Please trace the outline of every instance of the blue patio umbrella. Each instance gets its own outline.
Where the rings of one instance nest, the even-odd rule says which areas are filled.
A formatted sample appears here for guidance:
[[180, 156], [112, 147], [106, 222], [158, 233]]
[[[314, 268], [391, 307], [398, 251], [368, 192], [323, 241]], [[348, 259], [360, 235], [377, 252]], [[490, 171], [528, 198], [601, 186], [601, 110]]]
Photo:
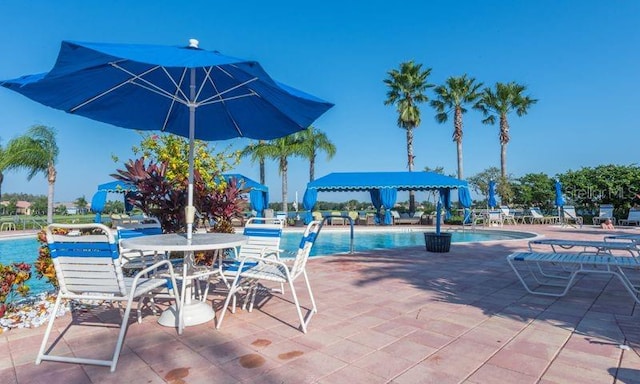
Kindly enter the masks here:
[[555, 204], [557, 207], [561, 207], [566, 204], [562, 193], [562, 185], [560, 181], [556, 179], [555, 184]]
[[560, 181], [556, 179], [555, 182], [555, 204], [557, 208], [559, 217], [562, 218], [561, 211], [561, 207], [566, 204], [562, 193], [562, 185]]
[[488, 203], [489, 207], [493, 208], [493, 207], [497, 206], [496, 195], [496, 183], [494, 180], [490, 180], [488, 186]]
[[0, 82], [0, 85], [20, 93], [44, 105], [99, 121], [130, 129], [168, 132], [189, 138], [190, 146], [189, 156], [188, 197], [186, 217], [188, 238], [191, 237], [194, 211], [193, 202], [193, 172], [194, 140], [221, 140], [239, 137], [267, 140], [285, 136], [304, 129], [330, 108], [332, 104], [273, 80], [256, 61], [239, 59], [199, 48], [197, 40], [192, 39], [187, 47], [93, 43], [63, 41], [56, 63], [50, 72]]

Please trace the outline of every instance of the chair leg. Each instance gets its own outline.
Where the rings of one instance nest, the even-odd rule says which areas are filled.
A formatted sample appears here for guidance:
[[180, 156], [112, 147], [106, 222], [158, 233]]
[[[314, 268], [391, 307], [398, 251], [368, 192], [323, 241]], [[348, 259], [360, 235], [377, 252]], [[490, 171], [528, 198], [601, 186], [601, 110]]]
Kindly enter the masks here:
[[254, 284], [248, 287], [247, 291], [247, 295], [243, 304], [243, 309], [245, 309], [248, 300], [249, 304], [248, 312], [252, 312], [254, 305], [258, 289], [259, 288], [257, 283]]
[[318, 313], [317, 308], [311, 288], [309, 280], [307, 275], [306, 270], [303, 270], [303, 274], [305, 282], [310, 298], [312, 305], [312, 309], [313, 313]]
[[36, 365], [39, 365], [45, 356], [45, 351], [46, 347], [53, 325], [55, 319], [61, 303], [62, 297], [60, 293], [58, 293], [57, 298], [50, 316], [49, 322], [46, 329], [40, 349], [38, 353], [36, 361]]
[[127, 306], [125, 310], [120, 328], [119, 334], [115, 350], [113, 355], [112, 362], [110, 367], [110, 371], [113, 372], [115, 371], [118, 360], [126, 333], [128, 325], [128, 320], [130, 313], [133, 300], [131, 296], [127, 302]]
[[305, 333], [307, 332], [307, 325], [302, 314], [301, 307], [295, 291], [295, 289], [293, 285], [293, 281], [289, 280], [289, 285], [293, 299], [294, 301], [301, 325], [302, 332]]
[[239, 275], [234, 278], [234, 280], [229, 287], [228, 293], [222, 308], [222, 310], [219, 316], [217, 316], [217, 320], [216, 329], [219, 329], [221, 325], [228, 307], [229, 303], [233, 298], [234, 302], [234, 311], [235, 309], [235, 295], [239, 281], [240, 280]]
[[127, 306], [124, 312], [118, 338], [114, 352], [111, 360], [102, 360], [83, 358], [79, 357], [59, 356], [45, 354], [46, 347], [53, 325], [57, 313], [61, 304], [62, 296], [58, 294], [43, 340], [36, 361], [36, 365], [40, 364], [44, 360], [73, 363], [87, 364], [107, 366], [110, 367], [111, 373], [115, 371], [118, 360], [126, 333], [130, 314], [133, 303], [133, 299], [132, 297], [128, 299]]
[[[221, 279], [226, 286], [227, 287], [227, 291], [231, 289], [231, 285], [224, 274], [221, 273], [222, 278]], [[237, 303], [237, 299], [235, 293], [232, 299], [232, 304], [231, 313], [235, 313], [235, 311]]]

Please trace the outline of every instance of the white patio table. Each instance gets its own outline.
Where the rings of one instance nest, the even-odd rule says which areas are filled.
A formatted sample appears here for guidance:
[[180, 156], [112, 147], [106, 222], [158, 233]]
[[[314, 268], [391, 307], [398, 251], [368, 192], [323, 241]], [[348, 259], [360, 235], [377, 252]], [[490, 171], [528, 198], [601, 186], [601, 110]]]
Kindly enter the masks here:
[[[176, 251], [184, 252], [184, 260], [185, 270], [184, 274], [187, 278], [183, 283], [183, 294], [185, 298], [183, 309], [183, 326], [191, 326], [203, 323], [215, 319], [215, 312], [212, 307], [205, 302], [191, 299], [191, 289], [194, 277], [190, 273], [193, 268], [193, 252], [220, 249], [232, 249], [237, 253], [237, 247], [241, 246], [249, 239], [245, 236], [238, 234], [214, 233], [194, 233], [191, 240], [186, 239], [186, 234], [168, 234], [141, 236], [123, 240], [121, 246], [126, 249], [166, 252]], [[158, 320], [159, 324], [170, 327], [178, 327], [176, 306], [172, 305], [169, 309], [164, 311]], [[182, 332], [181, 326], [178, 333]]]

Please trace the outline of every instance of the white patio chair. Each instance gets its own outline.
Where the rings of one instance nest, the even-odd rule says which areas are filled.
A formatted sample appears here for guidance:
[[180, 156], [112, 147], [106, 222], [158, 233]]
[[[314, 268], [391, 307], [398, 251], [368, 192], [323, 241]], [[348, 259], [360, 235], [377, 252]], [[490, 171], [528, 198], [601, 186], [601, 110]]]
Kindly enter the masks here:
[[610, 218], [613, 224], [616, 224], [616, 220], [614, 216], [614, 206], [611, 204], [602, 204], [599, 208], [599, 212], [598, 216], [593, 217], [592, 221], [594, 225], [599, 225], [603, 222]]
[[517, 225], [517, 223], [514, 215], [510, 212], [510, 208], [507, 206], [499, 206], [500, 210], [502, 214], [502, 218], [504, 223], [508, 224], [510, 223], [514, 225]]
[[503, 219], [502, 212], [498, 210], [489, 210], [487, 214], [486, 225], [490, 226], [495, 225], [502, 227], [504, 222]]
[[488, 210], [484, 209], [473, 209], [471, 213], [471, 224], [474, 229], [477, 225], [481, 225], [485, 226], [488, 225]]
[[[313, 314], [318, 312], [306, 271], [306, 264], [312, 247], [322, 227], [322, 221], [312, 221], [306, 228], [297, 251], [295, 258], [287, 260], [277, 258], [278, 252], [266, 252], [259, 257], [249, 256], [242, 260], [224, 303], [216, 327], [220, 328], [230, 301], [239, 290], [247, 290], [249, 304], [249, 312], [252, 311], [257, 292], [259, 290], [270, 293], [272, 291], [262, 285], [261, 281], [273, 282], [283, 284], [288, 284], [290, 289], [300, 322], [302, 332], [306, 333], [308, 324]], [[303, 276], [312, 306], [306, 318], [302, 315], [301, 307], [297, 297], [294, 282], [299, 276]], [[244, 264], [253, 262], [258, 263], [249, 268], [244, 268]]]
[[[240, 247], [237, 258], [227, 258], [217, 264], [219, 269], [220, 275], [224, 277], [223, 281], [230, 289], [231, 283], [236, 276], [242, 260], [248, 257], [260, 257], [266, 250], [279, 252], [284, 224], [284, 220], [277, 218], [261, 218], [253, 217], [248, 220], [243, 230], [243, 235], [248, 236], [248, 241]], [[258, 263], [248, 263], [244, 264], [244, 268], [248, 268]], [[235, 295], [233, 300], [232, 312], [235, 312]], [[284, 285], [281, 285], [281, 290], [284, 291]]]
[[[177, 287], [171, 263], [167, 260], [162, 260], [140, 271], [133, 277], [124, 277], [118, 252], [118, 245], [109, 228], [101, 224], [51, 224], [46, 229], [47, 240], [59, 287], [56, 301], [35, 363], [40, 364], [42, 360], [106, 366], [110, 367], [111, 372], [115, 371], [127, 328], [129, 316], [134, 299], [151, 296], [165, 286], [172, 292]], [[126, 304], [115, 349], [111, 360], [102, 360], [70, 356], [51, 355], [51, 351], [46, 352], [47, 343], [51, 333], [56, 316], [63, 300], [91, 300], [122, 303]], [[159, 268], [166, 268], [170, 276], [170, 280], [163, 278], [143, 278], [146, 273]], [[140, 305], [143, 301], [138, 301], [138, 314], [140, 315]], [[138, 322], [142, 321], [139, 315]]]
[[240, 261], [247, 257], [260, 257], [266, 249], [270, 251], [279, 251], [284, 224], [284, 220], [276, 218], [254, 218], [248, 220], [243, 230], [243, 235], [248, 236], [248, 241], [240, 247], [237, 258], [228, 258], [222, 261], [222, 263], [218, 264], [221, 274], [231, 279], [235, 278], [236, 272], [240, 264]]
[[166, 258], [166, 254], [159, 254], [155, 251], [133, 250], [125, 249], [121, 246], [122, 240], [142, 236], [162, 234], [161, 224], [157, 218], [146, 218], [138, 223], [123, 223], [117, 226], [117, 233], [119, 248], [119, 252], [122, 264], [122, 268], [129, 270], [144, 268], [162, 259]]

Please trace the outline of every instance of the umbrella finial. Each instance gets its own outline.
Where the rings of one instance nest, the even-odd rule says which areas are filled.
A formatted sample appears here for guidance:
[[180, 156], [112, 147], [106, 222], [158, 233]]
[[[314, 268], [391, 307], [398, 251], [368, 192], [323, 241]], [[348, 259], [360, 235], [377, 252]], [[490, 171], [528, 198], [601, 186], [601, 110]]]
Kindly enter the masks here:
[[199, 48], [199, 41], [196, 39], [189, 39], [189, 47], [192, 48]]

